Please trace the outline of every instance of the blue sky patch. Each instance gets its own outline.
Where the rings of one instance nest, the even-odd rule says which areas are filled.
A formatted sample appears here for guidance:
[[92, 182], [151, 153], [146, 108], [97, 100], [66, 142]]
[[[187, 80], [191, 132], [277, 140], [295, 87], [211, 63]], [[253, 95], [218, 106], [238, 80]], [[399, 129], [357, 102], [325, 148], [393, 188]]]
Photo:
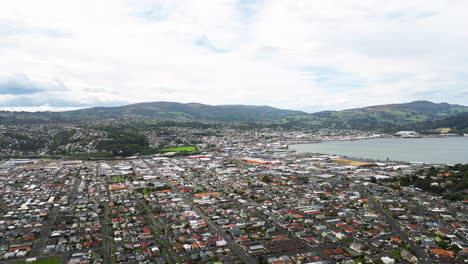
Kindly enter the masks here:
[[366, 82], [355, 77], [349, 73], [341, 72], [335, 69], [330, 67], [311, 66], [307, 66], [302, 68], [302, 70], [306, 76], [313, 80], [319, 87], [327, 89], [334, 92], [339, 92], [351, 89], [358, 88], [362, 88], [366, 86]]
[[25, 76], [19, 75], [21, 76], [17, 76], [11, 77], [3, 81], [0, 81], [0, 94], [18, 95], [27, 94], [34, 94], [43, 91], [43, 89], [37, 85], [35, 84]]
[[213, 52], [219, 53], [223, 53], [227, 51], [226, 50], [220, 49], [215, 46], [207, 37], [206, 35], [203, 35], [197, 39], [195, 43], [198, 46], [209, 50]]
[[256, 11], [254, 7], [257, 1], [255, 0], [238, 0], [237, 5], [242, 15], [247, 18], [253, 17], [255, 15]]

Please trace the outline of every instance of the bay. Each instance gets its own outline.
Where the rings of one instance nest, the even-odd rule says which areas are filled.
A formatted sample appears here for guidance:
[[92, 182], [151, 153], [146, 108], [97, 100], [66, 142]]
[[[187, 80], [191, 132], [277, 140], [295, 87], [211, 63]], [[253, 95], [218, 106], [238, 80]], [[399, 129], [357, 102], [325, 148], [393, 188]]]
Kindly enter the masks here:
[[326, 141], [321, 143], [290, 145], [289, 148], [296, 151], [345, 156], [365, 159], [382, 160], [387, 160], [411, 162], [421, 162], [437, 164], [445, 164], [468, 163], [468, 137], [429, 138], [384, 138], [348, 141]]

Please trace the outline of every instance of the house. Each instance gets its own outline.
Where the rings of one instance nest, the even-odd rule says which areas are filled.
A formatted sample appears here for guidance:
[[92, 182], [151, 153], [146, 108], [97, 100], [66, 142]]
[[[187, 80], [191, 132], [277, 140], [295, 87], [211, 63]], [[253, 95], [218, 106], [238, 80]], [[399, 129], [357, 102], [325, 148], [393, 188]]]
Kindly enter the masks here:
[[395, 259], [385, 256], [383, 257], [381, 257], [382, 262], [385, 264], [393, 264], [395, 263]]
[[353, 250], [359, 253], [362, 253], [364, 249], [364, 246], [362, 244], [358, 243], [351, 243], [349, 247]]
[[431, 249], [431, 252], [435, 254], [438, 258], [447, 259], [451, 259], [455, 258], [455, 253], [452, 251], [445, 250], [440, 248], [435, 248]]
[[403, 258], [407, 261], [411, 263], [416, 263], [418, 262], [418, 258], [409, 252], [408, 250], [404, 249], [400, 251], [402, 252], [400, 253], [402, 258]]

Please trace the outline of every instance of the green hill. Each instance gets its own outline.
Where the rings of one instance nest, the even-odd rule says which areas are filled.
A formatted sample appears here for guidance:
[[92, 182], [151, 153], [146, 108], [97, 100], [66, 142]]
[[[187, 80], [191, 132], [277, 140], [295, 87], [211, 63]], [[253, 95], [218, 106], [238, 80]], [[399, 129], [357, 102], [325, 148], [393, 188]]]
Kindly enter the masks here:
[[412, 123], [404, 126], [403, 125], [402, 129], [407, 130], [414, 130], [433, 133], [434, 132], [440, 132], [439, 130], [446, 130], [451, 133], [468, 133], [468, 111], [463, 113], [441, 119], [432, 119], [421, 122]]
[[84, 109], [66, 112], [62, 112], [65, 116], [84, 117], [88, 118], [92, 117], [97, 118], [119, 118], [123, 117], [132, 118], [163, 119], [186, 120], [204, 120], [227, 121], [268, 121], [277, 120], [291, 115], [306, 114], [305, 112], [279, 109], [267, 106], [231, 105], [220, 105], [216, 106], [196, 103], [190, 103], [186, 104], [171, 102], [150, 102], [148, 103], [141, 103], [118, 107], [101, 107]]
[[468, 106], [455, 105], [444, 103], [434, 103], [427, 101], [417, 101], [409, 103], [381, 105], [338, 111], [326, 111], [315, 113], [308, 115], [303, 115], [287, 118], [291, 121], [307, 123], [314, 123], [320, 126], [340, 128], [350, 128], [368, 130], [373, 130], [377, 129], [387, 131], [392, 131], [397, 127], [412, 123], [445, 118], [459, 114], [464, 112], [468, 112]]
[[444, 103], [435, 103], [427, 101], [416, 101], [411, 103], [380, 105], [337, 111], [324, 111], [310, 114], [300, 111], [286, 110], [265, 106], [235, 105], [210, 105], [195, 103], [155, 102], [141, 103], [115, 107], [98, 107], [62, 112], [40, 112], [36, 113], [0, 111], [0, 123], [35, 123], [58, 122], [72, 122], [86, 120], [97, 120], [114, 118], [174, 120], [202, 120], [227, 121], [270, 122], [285, 127], [348, 128], [368, 130], [394, 131], [405, 127], [426, 129], [436, 126], [436, 121], [445, 120], [458, 130], [463, 129], [458, 127], [456, 123], [463, 123], [466, 116], [462, 115], [459, 119], [446, 119], [468, 112], [467, 106]]

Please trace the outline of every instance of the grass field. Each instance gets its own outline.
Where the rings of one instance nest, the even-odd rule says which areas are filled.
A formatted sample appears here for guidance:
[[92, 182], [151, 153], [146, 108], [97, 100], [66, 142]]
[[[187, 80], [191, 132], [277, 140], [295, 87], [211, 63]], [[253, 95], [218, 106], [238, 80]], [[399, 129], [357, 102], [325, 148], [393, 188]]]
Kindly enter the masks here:
[[59, 264], [60, 262], [60, 257], [49, 257], [51, 258], [47, 258], [41, 259], [34, 263], [39, 264]]
[[[35, 264], [59, 264], [60, 262], [60, 257], [56, 256], [58, 257], [51, 257], [47, 258], [39, 259], [35, 262], [32, 263]], [[18, 262], [12, 263], [15, 264], [22, 264], [26, 263], [23, 261]]]
[[391, 255], [396, 259], [402, 258], [401, 257], [401, 252], [398, 250], [393, 250], [388, 253]]
[[194, 146], [183, 146], [185, 147], [181, 147], [173, 148], [163, 149], [162, 151], [166, 152], [173, 151], [195, 151], [196, 149], [196, 147]]

